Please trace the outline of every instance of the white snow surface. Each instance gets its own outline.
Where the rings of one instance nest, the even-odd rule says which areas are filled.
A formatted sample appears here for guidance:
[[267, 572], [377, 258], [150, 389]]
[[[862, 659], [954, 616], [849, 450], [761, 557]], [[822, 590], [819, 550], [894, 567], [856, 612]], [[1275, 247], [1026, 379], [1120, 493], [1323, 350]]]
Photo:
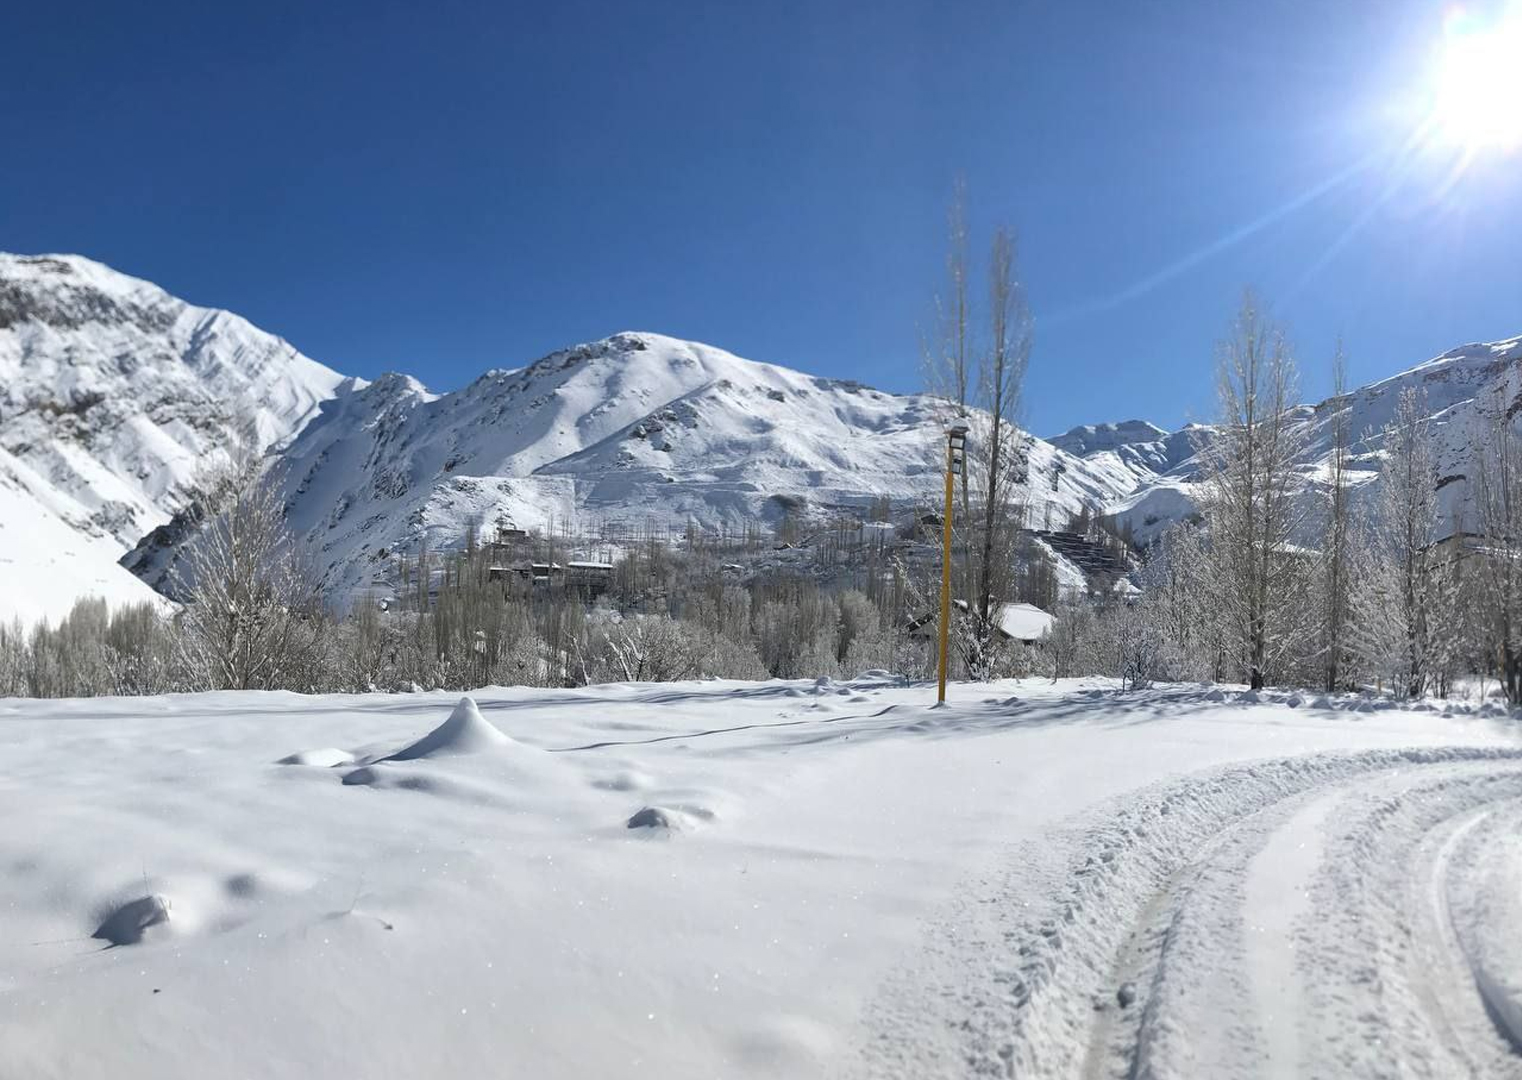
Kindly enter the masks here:
[[1054, 616], [1033, 604], [1025, 603], [1008, 603], [1003, 606], [999, 621], [1001, 629], [1012, 638], [1019, 641], [1037, 641], [1048, 633], [1055, 621]]
[[237, 433], [246, 432], [257, 450], [279, 444], [293, 435], [339, 387], [356, 385], [229, 312], [190, 305], [149, 284], [77, 255], [0, 255], [0, 617], [30, 621], [64, 615], [79, 596], [93, 594], [118, 603], [153, 595], [117, 561], [149, 531], [169, 520], [200, 467], [219, 458]]
[[359, 697], [239, 693], [0, 704], [0, 840], [0, 1075], [32, 1078], [505, 1076], [512, 1077], [1415, 1076], [1515, 1075], [1522, 960], [1515, 933], [1522, 865], [1522, 739], [1499, 710], [1380, 703], [1184, 685], [1124, 693], [1099, 680], [953, 685], [949, 708], [931, 708], [934, 689], [867, 677], [848, 683], [698, 683]]
[[158, 593], [136, 576], [116, 564], [124, 549], [117, 539], [79, 526], [71, 513], [70, 500], [0, 446], [0, 619], [8, 624], [17, 618], [26, 626], [41, 620], [61, 618], [80, 596], [99, 596], [115, 607], [134, 602], [163, 602]]

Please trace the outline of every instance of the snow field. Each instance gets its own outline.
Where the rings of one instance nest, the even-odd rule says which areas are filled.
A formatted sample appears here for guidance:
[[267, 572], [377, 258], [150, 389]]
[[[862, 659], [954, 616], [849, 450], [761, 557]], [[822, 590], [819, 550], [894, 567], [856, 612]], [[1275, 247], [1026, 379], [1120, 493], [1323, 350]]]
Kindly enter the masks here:
[[1517, 1001], [1515, 824], [1522, 788], [1522, 747], [1505, 717], [1287, 704], [1288, 696], [1178, 687], [1122, 694], [1100, 681], [953, 686], [950, 708], [932, 711], [933, 689], [868, 677], [849, 683], [721, 682], [442, 694], [309, 698], [282, 693], [0, 704], [0, 1076], [655, 1076], [1281, 1076], [1290, 1061], [1314, 1075], [1376, 1075], [1398, 1053], [1408, 1075], [1456, 1075], [1430, 1046], [1461, 1047], [1482, 1073], [1505, 1049], [1498, 1016]]

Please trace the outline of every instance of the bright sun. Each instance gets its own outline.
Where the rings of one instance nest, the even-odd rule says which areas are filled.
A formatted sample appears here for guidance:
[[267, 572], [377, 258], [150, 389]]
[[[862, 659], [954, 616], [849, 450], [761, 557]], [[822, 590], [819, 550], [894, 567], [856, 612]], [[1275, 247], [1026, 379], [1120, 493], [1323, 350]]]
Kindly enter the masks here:
[[1506, 18], [1482, 25], [1462, 11], [1452, 11], [1445, 24], [1445, 42], [1437, 70], [1431, 121], [1434, 135], [1471, 154], [1487, 150], [1508, 151], [1522, 147], [1522, 8], [1513, 7]]

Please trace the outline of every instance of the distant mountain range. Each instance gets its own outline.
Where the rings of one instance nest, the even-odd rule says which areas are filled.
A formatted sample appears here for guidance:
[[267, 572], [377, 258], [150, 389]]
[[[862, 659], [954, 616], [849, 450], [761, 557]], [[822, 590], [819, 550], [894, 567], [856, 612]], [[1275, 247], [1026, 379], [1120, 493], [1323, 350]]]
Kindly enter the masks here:
[[[1514, 417], [1522, 410], [1522, 336], [1499, 342], [1467, 344], [1401, 373], [1316, 404], [1298, 406], [1292, 414], [1304, 447], [1299, 459], [1301, 499], [1315, 499], [1326, 484], [1334, 416], [1344, 413], [1352, 442], [1349, 469], [1355, 511], [1373, 495], [1382, 461], [1382, 431], [1392, 418], [1401, 392], [1411, 387], [1423, 395], [1433, 441], [1439, 506], [1444, 523], [1472, 519], [1468, 473], [1498, 414]], [[1136, 540], [1145, 544], [1194, 511], [1199, 468], [1195, 447], [1213, 435], [1210, 426], [1191, 425], [1170, 434], [1140, 420], [1120, 424], [1079, 427], [1048, 441], [1074, 455], [1118, 486], [1128, 474], [1136, 481], [1129, 492], [1106, 503], [1105, 512], [1130, 525]], [[1314, 547], [1319, 516], [1311, 511], [1305, 517], [1311, 531], [1298, 539]], [[1449, 525], [1439, 525], [1439, 533], [1444, 536]]]
[[[807, 512], [856, 506], [885, 495], [900, 503], [922, 499], [938, 489], [941, 435], [929, 397], [899, 395], [742, 359], [712, 347], [647, 333], [624, 333], [546, 356], [525, 368], [490, 372], [463, 389], [436, 397], [406, 376], [387, 375], [367, 386], [334, 394], [281, 455], [291, 522], [332, 592], [348, 596], [371, 585], [383, 554], [458, 546], [472, 522], [487, 531], [498, 519], [518, 528], [633, 533], [649, 523], [741, 528], [746, 522], [775, 521], [789, 507]], [[1100, 471], [1038, 439], [1029, 448], [1031, 474], [1058, 525], [1084, 505], [1101, 504], [1121, 494]], [[162, 584], [173, 543], [147, 545], [131, 562], [148, 580]]]
[[[384, 553], [458, 545], [469, 527], [504, 520], [519, 528], [665, 525], [693, 520], [711, 528], [890, 497], [900, 503], [934, 498], [941, 438], [932, 401], [743, 359], [710, 346], [634, 331], [557, 352], [521, 368], [490, 371], [463, 389], [439, 396], [405, 374], [388, 374], [372, 382], [342, 376], [229, 312], [194, 307], [149, 284], [78, 256], [0, 256], [0, 617], [57, 618], [81, 595], [96, 594], [115, 602], [151, 597], [166, 581], [181, 536], [171, 525], [199, 469], [240, 436], [271, 452], [285, 488], [290, 522], [335, 599], [363, 590], [376, 578]], [[1060, 524], [1081, 506], [1118, 514], [1145, 540], [1192, 511], [1195, 443], [1209, 428], [1167, 432], [1141, 420], [1081, 427], [1029, 445], [1032, 524]], [[1446, 469], [1462, 470], [1490, 399], [1517, 383], [1522, 338], [1496, 344], [1467, 346], [1395, 377], [1296, 413], [1308, 427], [1307, 485], [1315, 484], [1332, 409], [1354, 409], [1354, 431], [1379, 428], [1403, 385], [1426, 387]], [[1377, 475], [1377, 446], [1357, 459], [1364, 479]]]

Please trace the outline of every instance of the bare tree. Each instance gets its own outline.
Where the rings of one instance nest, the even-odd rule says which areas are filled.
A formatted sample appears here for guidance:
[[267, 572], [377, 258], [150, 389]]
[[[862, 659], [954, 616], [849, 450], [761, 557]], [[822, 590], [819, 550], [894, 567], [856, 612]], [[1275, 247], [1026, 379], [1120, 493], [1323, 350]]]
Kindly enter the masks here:
[[1184, 521], [1168, 530], [1150, 551], [1140, 577], [1146, 594], [1137, 602], [1151, 623], [1157, 641], [1158, 667], [1172, 679], [1201, 678], [1214, 674], [1218, 661], [1220, 633], [1206, 573], [1208, 557], [1199, 525]]
[[989, 279], [990, 341], [979, 370], [979, 397], [985, 416], [975, 417], [972, 458], [983, 498], [976, 601], [980, 621], [989, 624], [996, 591], [1007, 585], [1014, 535], [1019, 524], [1014, 513], [1017, 492], [1026, 481], [1026, 456], [1022, 435], [1016, 424], [1034, 332], [1025, 290], [1017, 275], [1014, 238], [1004, 227], [995, 231], [991, 249]]
[[937, 341], [925, 345], [925, 377], [931, 391], [955, 417], [965, 418], [973, 406], [972, 395], [974, 388], [971, 329], [970, 274], [968, 253], [967, 194], [965, 178], [959, 176], [955, 181], [952, 201], [948, 214], [945, 294], [937, 297]]
[[662, 615], [626, 620], [607, 637], [607, 664], [620, 681], [675, 681], [696, 676], [712, 646], [695, 628]]
[[314, 583], [293, 548], [277, 483], [258, 457], [244, 452], [219, 469], [202, 487], [206, 501], [201, 528], [189, 547], [188, 556], [174, 569], [176, 591], [187, 603], [180, 619], [182, 663], [192, 680], [211, 689], [259, 689], [292, 686], [292, 671], [307, 666], [313, 646], [320, 636], [315, 626], [322, 613]]
[[1346, 396], [1346, 356], [1339, 338], [1333, 361], [1333, 384], [1332, 413], [1329, 421], [1331, 448], [1327, 479], [1326, 514], [1322, 548], [1323, 592], [1322, 599], [1322, 645], [1325, 673], [1325, 689], [1330, 693], [1339, 690], [1343, 678], [1342, 663], [1347, 646], [1345, 630], [1349, 591], [1349, 505], [1348, 462], [1351, 444], [1351, 408]]
[[1202, 511], [1209, 528], [1213, 592], [1225, 618], [1230, 659], [1241, 666], [1252, 689], [1262, 688], [1272, 668], [1295, 642], [1295, 624], [1303, 610], [1304, 561], [1289, 543], [1299, 522], [1294, 500], [1295, 462], [1302, 438], [1290, 415], [1296, 392], [1296, 372], [1282, 329], [1261, 314], [1256, 298], [1247, 292], [1228, 336], [1218, 348], [1219, 431], [1199, 450], [1204, 476], [1201, 492]]
[[[1020, 495], [1027, 481], [1027, 439], [1017, 426], [1023, 382], [1033, 339], [1033, 324], [1024, 285], [1018, 274], [1015, 237], [1006, 227], [995, 230], [990, 247], [987, 286], [986, 338], [974, 341], [964, 184], [958, 183], [950, 215], [947, 292], [938, 302], [940, 337], [936, 347], [927, 351], [927, 384], [943, 405], [942, 422], [968, 427], [966, 462], [958, 490], [960, 504], [953, 535], [955, 592], [968, 604], [971, 623], [957, 638], [966, 672], [974, 678], [989, 677], [995, 668], [1000, 644], [997, 625], [1004, 600], [1012, 598], [1015, 585], [1015, 557], [1021, 523]], [[938, 465], [944, 444], [935, 444]]]
[[[941, 405], [939, 419], [943, 428], [970, 425], [976, 406], [975, 397], [977, 385], [972, 326], [966, 177], [959, 175], [954, 182], [953, 197], [948, 213], [945, 294], [936, 298], [938, 339], [925, 349], [925, 381], [930, 393]], [[972, 529], [965, 527], [972, 519], [968, 474], [965, 468], [957, 481], [958, 517], [964, 525], [953, 534], [958, 565], [954, 570], [953, 587], [961, 597], [971, 597], [975, 591]], [[944, 466], [944, 442], [933, 442], [931, 452], [936, 473]]]
[[[1473, 467], [1472, 497], [1478, 535], [1473, 540], [1473, 557], [1467, 558], [1473, 587], [1470, 592], [1488, 660], [1492, 660], [1509, 703], [1522, 705], [1522, 445], [1511, 422], [1515, 398], [1509, 393], [1497, 401], [1487, 444], [1479, 453]], [[1462, 535], [1455, 540], [1455, 546], [1465, 543]]]
[[1434, 545], [1438, 515], [1432, 447], [1423, 393], [1409, 387], [1401, 392], [1394, 415], [1382, 434], [1383, 463], [1378, 502], [1362, 543], [1358, 586], [1353, 590], [1348, 642], [1366, 670], [1387, 682], [1398, 696], [1415, 697], [1423, 694], [1434, 671], [1442, 671], [1450, 629], [1451, 563]]

